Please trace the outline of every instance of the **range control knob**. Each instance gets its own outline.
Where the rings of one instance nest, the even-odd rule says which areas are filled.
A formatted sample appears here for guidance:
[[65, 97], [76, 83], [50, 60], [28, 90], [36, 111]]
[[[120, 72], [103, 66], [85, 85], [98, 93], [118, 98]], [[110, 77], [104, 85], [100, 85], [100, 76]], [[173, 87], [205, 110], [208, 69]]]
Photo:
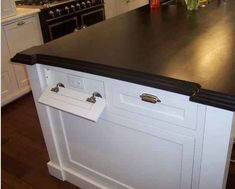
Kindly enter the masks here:
[[61, 9], [56, 9], [56, 13], [59, 17], [61, 14]]
[[51, 11], [53, 10], [49, 11], [49, 15], [53, 18], [55, 17], [55, 15], [53, 11]]
[[78, 3], [77, 2], [76, 7], [77, 9], [81, 9], [81, 5]]
[[70, 11], [68, 6], [65, 7], [65, 12], [69, 13]]
[[87, 7], [91, 7], [91, 1], [88, 0], [86, 3], [87, 5]]
[[82, 8], [86, 8], [86, 3], [84, 2], [81, 3]]
[[71, 5], [71, 9], [74, 13], [75, 11], [75, 6], [73, 5]]

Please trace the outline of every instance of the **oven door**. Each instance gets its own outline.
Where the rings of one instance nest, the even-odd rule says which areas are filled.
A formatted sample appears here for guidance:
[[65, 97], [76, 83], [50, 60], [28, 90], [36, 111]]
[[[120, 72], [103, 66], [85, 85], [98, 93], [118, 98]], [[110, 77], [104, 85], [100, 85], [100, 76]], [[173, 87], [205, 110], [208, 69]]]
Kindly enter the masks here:
[[81, 22], [82, 28], [88, 26], [95, 24], [104, 20], [105, 20], [105, 11], [103, 7], [101, 8], [87, 12], [81, 14]]
[[59, 21], [59, 20], [50, 24], [48, 24], [49, 35], [50, 39], [48, 40], [53, 40], [63, 36], [70, 33], [74, 32], [79, 27], [78, 24], [78, 20], [77, 16], [73, 16], [75, 17], [72, 17], [65, 19], [61, 21]]

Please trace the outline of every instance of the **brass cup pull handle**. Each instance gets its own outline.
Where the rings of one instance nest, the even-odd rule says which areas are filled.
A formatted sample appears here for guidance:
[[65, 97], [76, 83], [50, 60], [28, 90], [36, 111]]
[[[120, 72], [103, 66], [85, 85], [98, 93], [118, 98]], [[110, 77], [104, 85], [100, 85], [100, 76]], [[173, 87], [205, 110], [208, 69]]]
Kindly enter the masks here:
[[141, 100], [146, 102], [153, 103], [154, 104], [162, 102], [161, 101], [157, 96], [145, 93], [144, 93], [140, 95]]
[[21, 21], [16, 24], [19, 26], [24, 25], [26, 23], [23, 21]]

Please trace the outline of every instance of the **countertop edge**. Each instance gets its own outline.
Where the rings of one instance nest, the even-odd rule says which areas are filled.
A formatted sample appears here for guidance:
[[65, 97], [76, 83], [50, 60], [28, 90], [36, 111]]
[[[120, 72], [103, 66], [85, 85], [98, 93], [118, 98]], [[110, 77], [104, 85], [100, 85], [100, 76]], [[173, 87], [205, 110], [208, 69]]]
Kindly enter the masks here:
[[225, 94], [213, 91], [212, 91], [205, 89], [201, 88], [198, 92], [191, 96], [190, 97], [190, 101], [191, 101], [203, 104], [208, 105], [215, 107], [220, 108], [231, 111], [235, 112], [235, 98], [234, 96], [230, 96]]
[[12, 62], [20, 63], [28, 65], [33, 65], [37, 63], [37, 60], [36, 55], [26, 55], [19, 53], [18, 53], [12, 58], [11, 59]]
[[132, 70], [123, 69], [110, 66], [102, 65], [98, 63], [94, 63], [76, 60], [66, 58], [43, 55], [38, 54], [36, 55], [29, 55], [18, 53], [11, 59], [11, 61], [25, 64], [29, 65], [40, 64], [59, 67], [88, 73], [125, 81], [160, 89], [188, 96], [190, 101], [199, 103], [231, 111], [235, 111], [235, 97], [201, 88], [200, 84], [195, 83], [187, 81], [180, 80], [158, 75], [153, 75], [140, 72]]
[[16, 15], [15, 15], [1, 19], [1, 24], [4, 25], [15, 21], [16, 20], [26, 17], [37, 14], [40, 12], [40, 9], [22, 8], [16, 8]]

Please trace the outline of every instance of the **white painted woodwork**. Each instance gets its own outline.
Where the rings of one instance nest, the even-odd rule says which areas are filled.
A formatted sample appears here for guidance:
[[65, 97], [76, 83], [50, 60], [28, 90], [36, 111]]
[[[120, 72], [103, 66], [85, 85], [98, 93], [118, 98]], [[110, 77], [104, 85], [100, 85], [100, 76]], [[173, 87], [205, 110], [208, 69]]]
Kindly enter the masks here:
[[16, 10], [15, 1], [13, 0], [1, 0], [1, 19], [6, 18], [12, 16], [14, 16], [16, 14]]
[[117, 3], [118, 14], [121, 14], [135, 9], [145, 5], [149, 3], [149, 0], [118, 0]]
[[[29, 18], [21, 19], [8, 25], [4, 26], [4, 31], [5, 31], [9, 49], [12, 57], [18, 52], [19, 52], [33, 46], [39, 45], [42, 43], [41, 38], [41, 30], [39, 25], [38, 24], [37, 17], [34, 16]], [[19, 87], [24, 87], [29, 85], [28, 77], [27, 74], [25, 66], [22, 64], [14, 64], [14, 68], [16, 75]]]
[[49, 115], [52, 111], [48, 107], [43, 105], [39, 103], [37, 103], [39, 98], [44, 90], [47, 88], [46, 79], [46, 75], [43, 69], [38, 65], [33, 65], [35, 66], [27, 66], [27, 70], [29, 75], [30, 81], [31, 86], [35, 103], [39, 118], [40, 123], [48, 153], [50, 160], [47, 165], [50, 173], [51, 174], [57, 178], [63, 180], [65, 180], [64, 170], [62, 168], [62, 163], [60, 155], [60, 149], [58, 148], [58, 144], [55, 129], [55, 120], [52, 120]]
[[24, 19], [24, 18], [33, 16], [39, 13], [40, 11], [40, 9], [34, 8], [21, 8], [17, 7], [16, 10], [16, 14], [13, 16], [12, 16], [5, 18], [1, 18], [1, 24], [4, 25], [11, 23], [19, 19]]
[[105, 105], [105, 101], [104, 99], [99, 97], [95, 97], [96, 102], [92, 103], [93, 102], [89, 102], [86, 100], [92, 96], [92, 94], [83, 93], [79, 92], [69, 89], [61, 87], [58, 87], [59, 91], [57, 92], [53, 92], [52, 89], [57, 85], [53, 85], [48, 87], [39, 98], [39, 102], [46, 105], [56, 108], [65, 112], [67, 112], [95, 122], [96, 123], [104, 109]]
[[[138, 85], [116, 81], [112, 86], [112, 102], [113, 107], [111, 111], [131, 119], [135, 119], [137, 113], [140, 120], [148, 117], [154, 119], [165, 121], [170, 123], [188, 128], [195, 130], [196, 128], [196, 123], [198, 107], [196, 103], [189, 102], [188, 97], [180, 95], [177, 96], [173, 93]], [[155, 104], [150, 103], [142, 101], [140, 95], [144, 93], [151, 94], [156, 96], [162, 101]]]
[[200, 184], [200, 189], [206, 189], [210, 188], [217, 189], [226, 189], [226, 184], [232, 147], [233, 146], [234, 134], [233, 130], [235, 127], [235, 117], [233, 112], [211, 107], [207, 107], [206, 115], [204, 144], [203, 145], [203, 154], [201, 171]]
[[1, 72], [2, 76], [2, 88], [1, 92], [2, 106], [30, 91], [30, 87], [28, 77], [25, 66], [21, 64], [12, 63], [10, 60], [16, 53], [36, 45], [42, 44], [42, 36], [38, 16], [36, 15], [30, 15], [29, 17], [25, 17], [7, 22], [2, 25], [2, 60], [1, 64], [2, 70]]
[[1, 32], [1, 51], [2, 55], [1, 60], [1, 95], [2, 99], [6, 98], [12, 94], [13, 92], [17, 90], [18, 86], [16, 80], [16, 79], [13, 68], [10, 61], [10, 54], [7, 43], [6, 39], [5, 34], [4, 32]]
[[118, 15], [135, 9], [145, 5], [149, 4], [149, 0], [105, 0], [105, 5], [106, 19], [111, 18]]
[[[223, 189], [226, 181], [232, 140], [231, 129], [235, 126], [234, 113], [216, 108], [191, 102], [186, 96], [153, 88], [80, 72], [36, 64], [38, 65], [28, 66], [29, 75], [34, 97], [50, 159], [48, 166], [50, 174], [60, 179], [65, 180], [86, 189], [154, 189], [158, 188], [165, 189]], [[60, 82], [69, 90], [77, 91], [76, 95], [84, 92], [90, 94], [95, 91], [100, 93], [105, 97], [106, 105], [104, 111], [99, 118], [96, 123], [67, 112], [43, 105], [38, 102], [39, 98], [48, 87]], [[139, 95], [145, 92], [156, 95], [161, 99], [162, 103], [152, 104], [140, 101]]]
[[106, 19], [112, 18], [113, 17], [117, 15], [117, 1], [115, 0], [105, 0], [105, 11]]

